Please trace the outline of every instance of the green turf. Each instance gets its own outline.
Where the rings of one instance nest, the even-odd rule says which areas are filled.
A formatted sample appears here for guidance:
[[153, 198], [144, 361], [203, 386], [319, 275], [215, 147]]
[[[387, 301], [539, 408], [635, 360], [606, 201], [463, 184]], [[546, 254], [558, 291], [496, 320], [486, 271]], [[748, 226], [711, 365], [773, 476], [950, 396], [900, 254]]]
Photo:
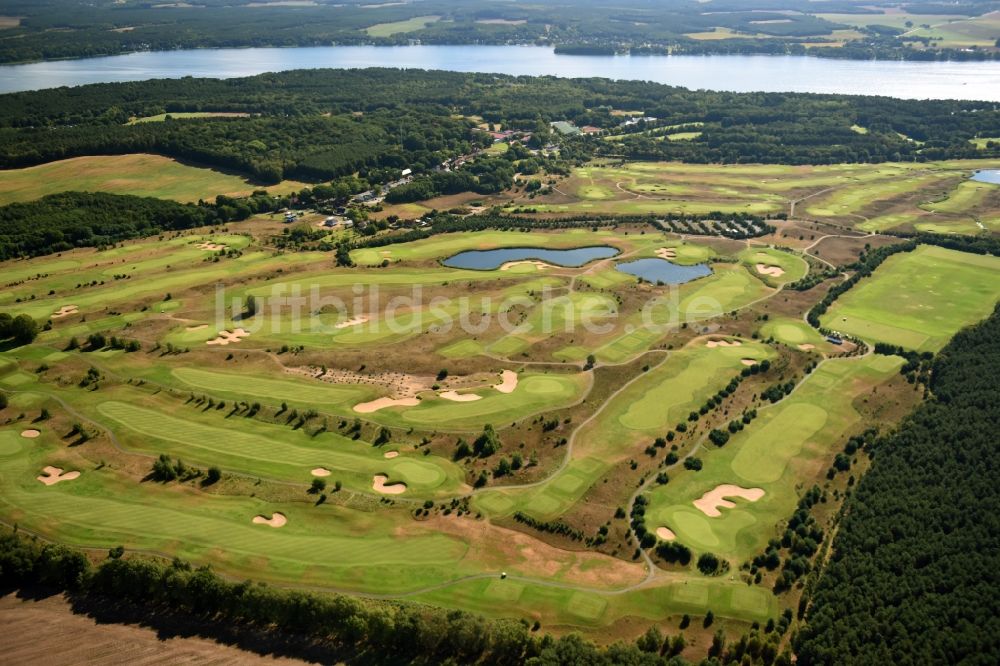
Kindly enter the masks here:
[[521, 490], [497, 490], [477, 495], [473, 505], [491, 515], [509, 515], [517, 509], [541, 520], [551, 520], [565, 512], [620, 458], [632, 452], [638, 443], [661, 435], [725, 385], [743, 369], [743, 358], [763, 359], [772, 357], [773, 353], [762, 345], [748, 341], [738, 347], [706, 348], [702, 342], [674, 353], [619, 392], [577, 435], [570, 463], [563, 471], [540, 486]]
[[[698, 552], [711, 551], [737, 564], [763, 549], [768, 539], [777, 536], [773, 527], [791, 514], [804, 488], [800, 480], [803, 474], [815, 475], [818, 462], [829, 457], [842, 446], [846, 437], [864, 426], [863, 418], [854, 405], [859, 393], [888, 380], [897, 372], [902, 360], [894, 357], [871, 356], [828, 361], [815, 370], [793, 394], [778, 404], [760, 409], [757, 418], [743, 431], [733, 435], [725, 446], [720, 448], [706, 442], [698, 454], [704, 465], [701, 471], [675, 469], [667, 485], [655, 487], [649, 494], [650, 501], [646, 514], [646, 527], [654, 532], [658, 527], [667, 527], [675, 533], [679, 541]], [[733, 497], [735, 508], [720, 508], [721, 516], [709, 517], [691, 503], [721, 484], [763, 489], [765, 495], [753, 502]]]
[[1000, 298], [1000, 258], [965, 253], [932, 246], [921, 246], [912, 252], [896, 254], [885, 261], [871, 277], [864, 279], [835, 302], [820, 320], [826, 328], [867, 339], [894, 344], [917, 350], [937, 351], [962, 327], [985, 318]]
[[264, 189], [275, 194], [289, 193], [307, 186], [303, 183], [288, 181], [280, 185], [266, 187], [251, 182], [241, 176], [223, 173], [211, 169], [189, 166], [159, 155], [133, 154], [132, 155], [80, 157], [21, 169], [0, 171], [0, 205], [18, 201], [34, 200], [46, 195], [67, 191], [97, 191], [172, 199], [184, 202], [195, 202], [200, 199], [211, 200], [217, 195], [246, 196], [259, 189]]

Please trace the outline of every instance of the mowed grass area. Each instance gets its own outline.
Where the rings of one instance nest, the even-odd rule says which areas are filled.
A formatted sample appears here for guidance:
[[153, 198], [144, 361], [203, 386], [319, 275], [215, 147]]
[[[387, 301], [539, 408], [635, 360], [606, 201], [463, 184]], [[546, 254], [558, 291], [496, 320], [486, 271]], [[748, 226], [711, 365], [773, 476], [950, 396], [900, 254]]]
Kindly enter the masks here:
[[376, 37], [388, 37], [396, 34], [412, 32], [422, 29], [440, 20], [441, 16], [431, 15], [426, 16], [421, 16], [399, 21], [376, 24], [364, 29], [369, 36]]
[[772, 317], [762, 325], [759, 331], [759, 338], [766, 340], [773, 339], [778, 342], [793, 347], [799, 348], [803, 345], [811, 345], [819, 351], [828, 351], [833, 347], [818, 331], [803, 321], [784, 317]]
[[276, 194], [284, 194], [303, 189], [307, 184], [294, 181], [286, 181], [278, 185], [264, 186], [252, 183], [242, 176], [224, 173], [211, 169], [186, 165], [164, 156], [145, 154], [132, 154], [117, 156], [97, 156], [73, 158], [26, 168], [0, 171], [0, 205], [21, 201], [30, 201], [47, 195], [68, 191], [104, 192], [170, 199], [185, 202], [214, 199], [216, 195], [244, 196], [260, 189]]
[[[899, 228], [972, 233], [978, 228], [970, 219], [924, 210], [919, 204], [944, 198], [976, 169], [996, 167], [988, 160], [954, 160], [920, 163], [848, 164], [812, 166], [760, 165], [698, 165], [669, 162], [641, 162], [620, 166], [597, 161], [574, 169], [570, 176], [559, 181], [550, 195], [497, 197], [492, 201], [523, 213], [628, 215], [681, 213], [744, 212], [766, 216], [789, 211], [794, 200], [796, 217], [829, 221], [870, 231]], [[971, 212], [981, 215], [990, 211], [987, 205]]]
[[[792, 514], [800, 495], [815, 482], [819, 483], [826, 468], [822, 461], [830, 458], [847, 437], [866, 425], [854, 405], [855, 400], [897, 373], [903, 361], [897, 357], [870, 356], [859, 358], [830, 360], [821, 365], [788, 397], [775, 405], [760, 409], [758, 417], [745, 430], [734, 435], [721, 449], [706, 441], [696, 455], [704, 461], [701, 471], [677, 469], [670, 474], [670, 482], [649, 492], [646, 525], [649, 530], [666, 527], [674, 532], [678, 540], [697, 552], [712, 552], [728, 559], [736, 565], [762, 550], [769, 539], [778, 536], [775, 526]], [[719, 517], [710, 517], [693, 505], [694, 501], [722, 484], [732, 484], [742, 488], [764, 490], [763, 497], [753, 502], [735, 497], [735, 508], [721, 508]]]
[[722, 388], [745, 367], [741, 359], [763, 360], [774, 356], [766, 346], [746, 341], [741, 346], [708, 348], [703, 338], [675, 353], [627, 386], [603, 407], [575, 436], [571, 459], [567, 467], [540, 486], [524, 489], [497, 489], [476, 495], [473, 503], [476, 508], [491, 516], [508, 516], [519, 510], [539, 520], [552, 520], [569, 510], [591, 486], [617, 462], [636, 453], [639, 442], [648, 443], [678, 422], [684, 421], [691, 410], [695, 410], [710, 396]]
[[[525, 535], [480, 523], [475, 530], [466, 530], [458, 519], [438, 519], [431, 529], [411, 518], [408, 504], [361, 508], [332, 502], [315, 505], [314, 500], [267, 500], [251, 494], [205, 493], [191, 487], [142, 481], [120, 470], [119, 464], [98, 464], [86, 457], [85, 449], [64, 446], [55, 428], [43, 423], [41, 437], [30, 442], [19, 436], [20, 427], [0, 427], [0, 509], [5, 519], [59, 542], [102, 550], [120, 544], [132, 551], [180, 557], [195, 564], [208, 563], [227, 575], [298, 586], [331, 588], [381, 594], [403, 594], [429, 587], [447, 589], [452, 581], [483, 573], [491, 580], [499, 580], [498, 571], [507, 571], [526, 591], [551, 589], [544, 582], [581, 587], [583, 597], [543, 597], [533, 611], [542, 621], [597, 626], [613, 622], [625, 611], [602, 613], [605, 604], [595, 604], [590, 598], [604, 599], [607, 592], [641, 581], [642, 567], [600, 554], [562, 550], [537, 541]], [[109, 401], [99, 394], [92, 397], [92, 403], [141, 424], [146, 418], [134, 404]], [[81, 473], [78, 479], [46, 487], [34, 478], [46, 464]], [[45, 396], [52, 388], [38, 384], [39, 393], [18, 393], [11, 400], [16, 409], [35, 410], [52, 402]], [[251, 523], [255, 515], [270, 516], [279, 511], [289, 522], [279, 529]], [[166, 437], [206, 436], [170, 423]], [[207, 442], [219, 449], [258, 445], [242, 439], [227, 446], [217, 433], [207, 433], [222, 443]], [[491, 615], [518, 614], [516, 604], [495, 603]], [[426, 457], [414, 458], [405, 454], [393, 462], [429, 464]], [[476, 601], [456, 599], [451, 606], [472, 608]], [[757, 619], [757, 615], [739, 611], [738, 618]], [[676, 610], [660, 604], [663, 615]], [[262, 446], [266, 446], [269, 433], [261, 433]], [[584, 618], [577, 617], [581, 608], [590, 609]], [[287, 449], [270, 453], [281, 458]], [[202, 418], [187, 419], [201, 426]], [[271, 442], [272, 449], [285, 443]]]
[[919, 246], [915, 251], [891, 256], [868, 278], [864, 279], [835, 302], [821, 319], [822, 326], [871, 341], [889, 343], [920, 351], [937, 351], [962, 327], [981, 320], [991, 312], [1000, 296], [1000, 258], [959, 252], [934, 246]]

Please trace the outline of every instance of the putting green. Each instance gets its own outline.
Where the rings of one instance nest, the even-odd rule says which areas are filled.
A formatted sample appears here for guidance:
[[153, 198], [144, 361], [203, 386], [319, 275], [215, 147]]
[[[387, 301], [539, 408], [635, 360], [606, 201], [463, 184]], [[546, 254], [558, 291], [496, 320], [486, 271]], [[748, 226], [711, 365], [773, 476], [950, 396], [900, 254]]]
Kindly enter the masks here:
[[806, 344], [810, 344], [820, 350], [827, 350], [832, 347], [820, 333], [803, 321], [787, 318], [778, 317], [772, 318], [761, 327], [759, 334], [761, 338], [766, 340], [772, 338], [777, 341], [793, 347]]

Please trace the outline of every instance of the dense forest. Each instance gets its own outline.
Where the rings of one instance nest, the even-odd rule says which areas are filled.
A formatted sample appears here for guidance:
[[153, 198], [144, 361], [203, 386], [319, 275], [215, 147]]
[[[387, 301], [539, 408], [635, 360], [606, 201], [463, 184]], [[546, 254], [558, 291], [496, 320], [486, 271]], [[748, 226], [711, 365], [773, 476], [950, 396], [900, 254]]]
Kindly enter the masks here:
[[[20, 167], [75, 156], [146, 151], [243, 171], [268, 184], [289, 177], [317, 182], [359, 171], [381, 170], [388, 179], [400, 170], [427, 171], [450, 158], [488, 145], [493, 139], [475, 127], [478, 122], [533, 134], [534, 146], [558, 139], [563, 160], [582, 160], [597, 154], [640, 160], [669, 159], [700, 163], [752, 162], [798, 164], [929, 160], [1000, 155], [998, 146], [977, 149], [968, 139], [1000, 135], [1000, 109], [992, 103], [961, 101], [918, 101], [873, 97], [778, 93], [736, 93], [701, 91], [643, 82], [370, 69], [364, 70], [306, 70], [226, 80], [192, 79], [103, 84], [0, 95], [0, 168]], [[605, 141], [599, 136], [556, 137], [548, 124], [559, 119], [626, 135], [619, 141]], [[130, 118], [190, 111], [243, 112], [251, 117], [202, 118], [128, 124]], [[689, 141], [662, 141], [653, 133], [667, 126], [696, 126], [700, 134]], [[615, 110], [639, 111], [657, 120], [625, 125]], [[424, 183], [427, 191], [448, 191], [452, 184]]]
[[1000, 415], [1000, 307], [988, 321], [960, 332], [934, 360], [930, 384], [932, 398], [919, 407], [896, 431], [875, 443], [873, 465], [846, 503], [846, 514], [833, 545], [833, 555], [817, 586], [796, 644], [799, 664], [995, 664], [1000, 662], [1000, 600], [996, 593], [1000, 568], [1000, 488], [996, 482], [1000, 461], [996, 430]]
[[[135, 51], [189, 48], [266, 46], [391, 45], [417, 40], [427, 44], [489, 44], [532, 43], [561, 46], [568, 52], [597, 53], [633, 52], [810, 54], [826, 57], [916, 59], [982, 59], [996, 57], [997, 50], [937, 48], [935, 43], [908, 36], [891, 26], [874, 25], [860, 30], [842, 47], [834, 32], [849, 27], [810, 13], [817, 10], [835, 14], [871, 14], [896, 3], [891, 0], [826, 0], [821, 7], [804, 9], [800, 0], [765, 0], [752, 4], [739, 0], [710, 0], [710, 6], [696, 0], [538, 0], [529, 4], [480, 0], [429, 0], [388, 3], [334, 0], [287, 2], [260, 0], [191, 0], [181, 3], [160, 3], [147, 0], [5, 0], [3, 14], [22, 17], [18, 25], [7, 28], [0, 37], [0, 62], [103, 55]], [[915, 14], [977, 16], [996, 8], [989, 0], [958, 0], [950, 3], [904, 3], [906, 11]], [[688, 35], [722, 29], [732, 38], [699, 40]]]

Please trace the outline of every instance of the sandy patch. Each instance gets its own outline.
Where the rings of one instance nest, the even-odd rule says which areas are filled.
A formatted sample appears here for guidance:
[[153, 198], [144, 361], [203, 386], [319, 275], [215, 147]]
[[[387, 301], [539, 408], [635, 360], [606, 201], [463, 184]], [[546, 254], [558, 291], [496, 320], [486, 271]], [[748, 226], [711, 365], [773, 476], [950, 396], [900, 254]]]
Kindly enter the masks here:
[[807, 343], [802, 343], [804, 344], [799, 344], [798, 347], [800, 350], [807, 351], [815, 349], [815, 345]]
[[439, 397], [452, 401], [459, 402], [470, 402], [479, 400], [483, 397], [476, 394], [461, 394], [453, 390], [438, 393]]
[[52, 313], [51, 318], [54, 319], [62, 318], [70, 315], [78, 313], [78, 305], [63, 305], [57, 312]]
[[508, 394], [513, 392], [516, 388], [518, 383], [518, 375], [514, 371], [504, 369], [501, 374], [501, 383], [492, 385], [494, 386], [491, 387], [502, 393]]
[[521, 260], [508, 262], [501, 265], [499, 270], [503, 271], [507, 271], [516, 266], [523, 265], [535, 265], [539, 270], [552, 267], [552, 265], [542, 261], [536, 260]]
[[417, 397], [395, 399], [384, 397], [372, 401], [358, 404], [353, 407], [354, 411], [360, 413], [372, 413], [384, 408], [398, 406], [412, 407], [418, 405], [420, 401]]
[[373, 477], [373, 489], [378, 492], [384, 494], [393, 494], [391, 495], [401, 494], [406, 491], [406, 487], [404, 483], [384, 484], [388, 479], [388, 477], [384, 475], [377, 475]]
[[358, 315], [360, 316], [355, 316], [342, 322], [338, 323], [333, 327], [336, 329], [342, 329], [362, 324], [369, 321], [369, 316], [365, 315]]
[[31, 439], [37, 438], [40, 434], [40, 431], [36, 429], [26, 429], [20, 433], [21, 437]]
[[224, 346], [233, 343], [238, 343], [245, 337], [251, 335], [244, 328], [237, 328], [231, 332], [223, 330], [224, 331], [219, 331], [218, 335], [215, 339], [207, 341], [206, 344], [211, 345], [220, 345]]
[[723, 498], [730, 497], [737, 497], [752, 502], [759, 500], [764, 494], [764, 490], [759, 488], [746, 489], [732, 484], [723, 484], [708, 492], [693, 502], [694, 506], [710, 517], [718, 517], [722, 515], [718, 508], [734, 508], [736, 504]]
[[35, 478], [47, 486], [53, 485], [62, 481], [74, 480], [80, 476], [80, 471], [63, 472], [62, 468], [51, 466], [46, 466], [43, 470], [43, 474]]
[[262, 524], [267, 525], [273, 528], [278, 528], [282, 527], [287, 523], [287, 519], [285, 515], [278, 512], [273, 513], [271, 518], [267, 518], [261, 514], [256, 516], [251, 520], [255, 524]]
[[186, 332], [193, 332], [197, 331], [202, 330], [208, 327], [208, 324], [200, 324], [202, 325], [190, 326], [186, 327]]
[[723, 347], [737, 347], [742, 345], [741, 341], [736, 340], [732, 341], [724, 340], [710, 340], [706, 343], [706, 347], [710, 348]]
[[399, 456], [399, 452], [397, 451], [389, 451], [384, 454], [384, 458], [387, 459], [391, 459], [395, 458]]
[[319, 467], [311, 470], [311, 474], [316, 477], [326, 477], [331, 475], [331, 471], [325, 468]]
[[665, 527], [659, 527], [656, 531], [656, 536], [660, 539], [666, 541], [671, 541], [676, 539], [675, 533], [671, 530]]
[[750, 367], [756, 365], [757, 361], [753, 359], [745, 358], [741, 359], [741, 363], [746, 366]]
[[780, 277], [784, 275], [785, 271], [781, 268], [777, 266], [769, 266], [758, 262], [755, 266], [756, 271], [760, 274], [775, 277]]
[[655, 251], [656, 256], [660, 258], [669, 260], [676, 259], [676, 248], [660, 248]]
[[227, 246], [223, 244], [219, 244], [208, 242], [204, 242], [195, 246], [199, 249], [211, 251], [216, 251], [225, 250]]

